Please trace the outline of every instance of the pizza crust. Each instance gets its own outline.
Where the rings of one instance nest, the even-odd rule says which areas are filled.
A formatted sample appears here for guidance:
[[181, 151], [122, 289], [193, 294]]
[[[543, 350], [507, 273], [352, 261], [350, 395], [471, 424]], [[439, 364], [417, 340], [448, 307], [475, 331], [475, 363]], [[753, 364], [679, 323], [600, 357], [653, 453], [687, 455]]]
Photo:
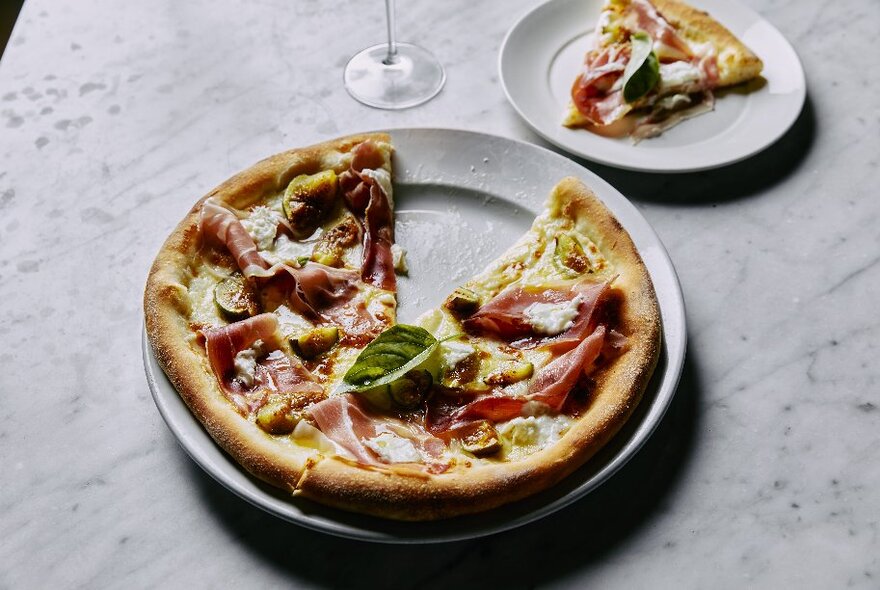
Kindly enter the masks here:
[[[566, 178], [553, 189], [548, 205], [550, 213], [570, 219], [579, 233], [590, 236], [617, 273], [613, 286], [626, 296], [619, 315], [630, 343], [627, 352], [592, 377], [597, 385], [589, 406], [557, 443], [516, 462], [477, 460], [457, 455], [458, 464], [445, 474], [431, 475], [396, 466], [368, 467], [295, 444], [289, 437], [271, 436], [237, 412], [222, 391], [209, 366], [202, 345], [196, 341], [189, 323], [188, 285], [199, 262], [200, 243], [198, 217], [203, 198], [192, 209], [164, 244], [149, 274], [144, 299], [147, 334], [157, 360], [190, 409], [221, 448], [254, 476], [275, 486], [333, 507], [399, 520], [432, 520], [479, 512], [518, 500], [551, 487], [581, 466], [618, 432], [638, 403], [656, 364], [660, 343], [660, 316], [650, 277], [629, 236], [596, 196], [576, 178]], [[207, 195], [240, 209], [282, 189], [294, 176], [335, 166], [331, 161], [366, 139], [389, 142], [387, 134], [369, 134], [350, 137], [270, 157], [219, 186]], [[528, 234], [486, 272], [491, 272], [535, 236]]]

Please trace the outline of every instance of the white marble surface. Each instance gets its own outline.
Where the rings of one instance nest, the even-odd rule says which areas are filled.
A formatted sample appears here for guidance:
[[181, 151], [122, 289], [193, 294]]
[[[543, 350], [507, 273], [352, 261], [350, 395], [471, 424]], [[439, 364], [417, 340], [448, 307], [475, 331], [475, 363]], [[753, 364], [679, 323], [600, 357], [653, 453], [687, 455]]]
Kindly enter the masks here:
[[141, 294], [148, 266], [166, 234], [196, 198], [228, 176], [267, 154], [349, 132], [391, 126], [448, 126], [479, 130], [539, 142], [505, 101], [496, 73], [497, 50], [506, 30], [535, 0], [400, 2], [400, 37], [431, 48], [448, 68], [448, 86], [434, 102], [392, 114], [359, 106], [341, 89], [341, 67], [352, 53], [383, 38], [381, 2], [151, 0], [140, 2], [28, 0], [0, 66], [0, 469], [0, 587], [466, 587], [726, 588], [877, 588], [880, 584], [880, 371], [878, 367], [880, 268], [880, 101], [875, 39], [880, 22], [880, 3], [869, 1], [747, 0], [791, 40], [805, 63], [809, 102], [795, 126], [776, 146], [745, 162], [719, 171], [673, 177], [635, 174], [587, 164], [634, 200], [665, 241], [681, 277], [688, 307], [691, 344], [681, 388], [661, 428], [639, 455], [597, 493], [539, 523], [489, 538], [440, 546], [377, 546], [337, 539], [276, 520], [222, 489], [188, 459], [164, 425], [148, 393], [140, 358]]

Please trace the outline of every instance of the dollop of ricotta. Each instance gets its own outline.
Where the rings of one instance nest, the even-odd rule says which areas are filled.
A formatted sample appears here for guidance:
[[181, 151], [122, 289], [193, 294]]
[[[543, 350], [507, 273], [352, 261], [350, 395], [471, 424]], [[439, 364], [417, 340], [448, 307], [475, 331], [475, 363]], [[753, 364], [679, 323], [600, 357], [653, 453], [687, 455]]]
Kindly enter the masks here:
[[444, 367], [449, 368], [453, 367], [477, 351], [474, 347], [467, 343], [459, 341], [452, 340], [439, 343], [439, 348], [441, 357], [441, 361]]
[[293, 263], [301, 257], [310, 257], [312, 253], [313, 244], [294, 241], [288, 238], [285, 234], [281, 234], [269, 248], [260, 253], [267, 262], [274, 265], [282, 262], [287, 263]]
[[411, 463], [413, 462], [422, 463], [422, 458], [412, 441], [389, 432], [384, 432], [373, 438], [364, 440], [364, 445], [374, 451], [384, 463]]
[[408, 268], [405, 256], [407, 252], [402, 247], [395, 243], [390, 248], [393, 266], [396, 271], [404, 274], [408, 273]]
[[260, 205], [254, 208], [248, 218], [241, 221], [242, 225], [254, 240], [259, 250], [266, 250], [272, 247], [280, 220], [279, 214], [268, 207]]
[[702, 73], [699, 68], [686, 61], [673, 61], [675, 62], [661, 64], [659, 69], [661, 81], [659, 91], [662, 95], [674, 89], [684, 88], [698, 82], [702, 79]]
[[233, 364], [235, 371], [235, 378], [240, 382], [247, 387], [252, 387], [255, 380], [256, 361], [262, 355], [263, 349], [263, 344], [262, 340], [256, 340], [252, 346], [237, 353], [234, 359]]
[[534, 303], [527, 307], [523, 312], [526, 322], [533, 327], [536, 333], [552, 336], [558, 335], [572, 327], [577, 316], [580, 305], [583, 300], [582, 296], [578, 295], [570, 301], [558, 303]]
[[393, 196], [391, 178], [389, 172], [383, 169], [370, 169], [366, 168], [361, 171], [361, 174], [375, 180], [383, 190], [388, 198], [393, 208]]
[[534, 447], [538, 450], [558, 441], [571, 426], [571, 419], [565, 416], [557, 416], [539, 415], [541, 416], [518, 417], [506, 422], [496, 425], [497, 430], [500, 434], [514, 445], [525, 447]]

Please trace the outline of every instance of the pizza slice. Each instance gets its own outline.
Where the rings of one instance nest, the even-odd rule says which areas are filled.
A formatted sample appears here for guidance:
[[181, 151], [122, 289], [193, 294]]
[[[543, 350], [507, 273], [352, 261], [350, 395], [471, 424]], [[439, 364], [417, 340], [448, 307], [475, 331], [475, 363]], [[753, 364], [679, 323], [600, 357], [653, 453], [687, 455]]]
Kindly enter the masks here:
[[696, 9], [678, 0], [605, 0], [597, 25], [592, 46], [586, 54], [583, 69], [572, 86], [572, 96], [562, 125], [573, 128], [585, 128], [604, 135], [615, 136], [631, 135], [635, 141], [656, 136], [684, 120], [714, 110], [714, 89], [736, 85], [758, 77], [763, 67], [761, 60], [729, 31], [707, 13]]
[[283, 486], [295, 481], [311, 455], [311, 449], [277, 443], [296, 429], [305, 408], [325, 398], [341, 367], [351, 364], [359, 350], [396, 322], [396, 270], [405, 270], [404, 251], [394, 244], [390, 138], [385, 133], [350, 137], [272, 156], [229, 180], [198, 202], [163, 246], [152, 267], [145, 292], [146, 327], [153, 350], [172, 383], [215, 440], [256, 475]]
[[651, 280], [629, 236], [590, 190], [573, 177], [555, 186], [545, 210], [522, 239], [484, 271], [455, 290], [439, 308], [427, 312], [413, 325], [395, 324], [396, 273], [406, 269], [401, 250], [394, 243], [390, 144], [387, 135], [370, 133], [274, 156], [229, 180], [199, 202], [163, 246], [150, 273], [145, 294], [146, 328], [157, 359], [186, 403], [216, 441], [250, 473], [278, 487], [332, 506], [395, 519], [418, 520], [444, 518], [493, 508], [548, 488], [584, 463], [615, 434], [635, 408], [653, 370], [659, 350], [660, 319]]

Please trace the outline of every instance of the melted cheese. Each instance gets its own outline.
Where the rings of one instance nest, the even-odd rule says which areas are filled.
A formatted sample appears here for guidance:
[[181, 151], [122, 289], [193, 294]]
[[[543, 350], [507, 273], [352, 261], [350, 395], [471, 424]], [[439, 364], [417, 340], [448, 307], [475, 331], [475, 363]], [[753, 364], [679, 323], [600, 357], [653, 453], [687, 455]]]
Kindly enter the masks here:
[[541, 415], [537, 416], [518, 417], [506, 422], [496, 425], [496, 430], [505, 441], [505, 458], [514, 460], [519, 459], [545, 448], [558, 441], [572, 425], [572, 419], [563, 415], [555, 416]]

